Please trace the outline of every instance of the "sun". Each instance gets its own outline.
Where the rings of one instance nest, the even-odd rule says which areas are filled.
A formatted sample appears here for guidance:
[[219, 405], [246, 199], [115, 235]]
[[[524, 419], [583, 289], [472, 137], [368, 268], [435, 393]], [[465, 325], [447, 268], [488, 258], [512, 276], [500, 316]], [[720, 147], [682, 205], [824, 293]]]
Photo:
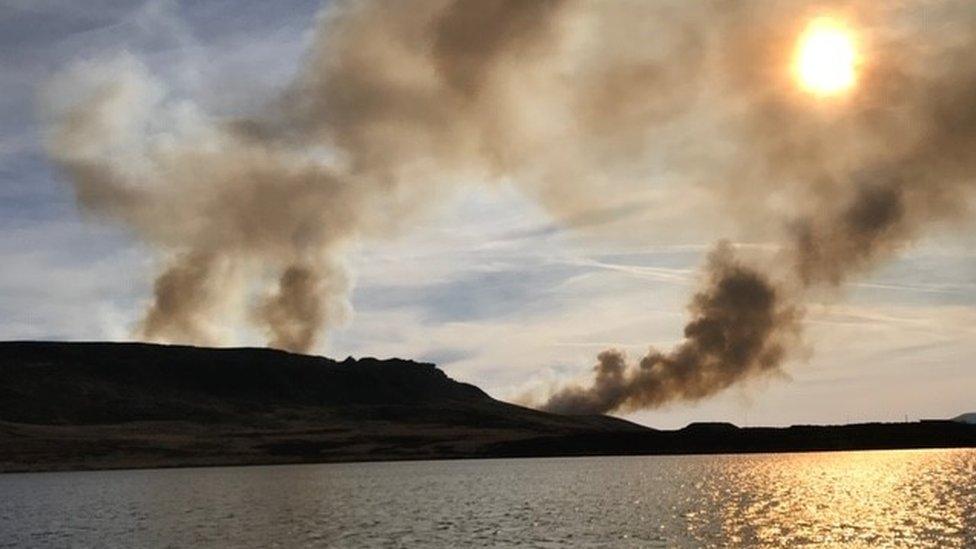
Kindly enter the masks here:
[[806, 91], [819, 95], [835, 95], [851, 89], [856, 83], [858, 56], [854, 34], [840, 22], [832, 18], [822, 17], [813, 20], [807, 27], [799, 39], [794, 68], [800, 84]]

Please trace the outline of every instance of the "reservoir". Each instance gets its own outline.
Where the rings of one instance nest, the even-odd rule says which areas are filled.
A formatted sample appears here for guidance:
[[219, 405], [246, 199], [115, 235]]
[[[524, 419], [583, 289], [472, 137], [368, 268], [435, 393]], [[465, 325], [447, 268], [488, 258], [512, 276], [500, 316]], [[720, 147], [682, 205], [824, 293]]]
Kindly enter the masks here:
[[976, 450], [919, 450], [819, 453], [695, 456], [611, 457], [396, 462], [12, 474], [0, 475], [0, 547], [449, 547], [466, 546], [517, 547], [699, 547], [777, 545], [963, 547], [976, 545]]

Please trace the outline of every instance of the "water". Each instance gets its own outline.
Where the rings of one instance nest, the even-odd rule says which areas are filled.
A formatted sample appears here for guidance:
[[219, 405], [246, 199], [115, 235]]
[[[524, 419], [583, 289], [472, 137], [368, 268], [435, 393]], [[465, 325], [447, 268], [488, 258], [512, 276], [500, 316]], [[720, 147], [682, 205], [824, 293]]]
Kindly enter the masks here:
[[932, 450], [735, 456], [616, 457], [381, 463], [0, 475], [0, 546], [31, 547], [319, 547], [455, 547], [460, 546], [605, 547], [802, 545], [976, 547], [976, 450]]

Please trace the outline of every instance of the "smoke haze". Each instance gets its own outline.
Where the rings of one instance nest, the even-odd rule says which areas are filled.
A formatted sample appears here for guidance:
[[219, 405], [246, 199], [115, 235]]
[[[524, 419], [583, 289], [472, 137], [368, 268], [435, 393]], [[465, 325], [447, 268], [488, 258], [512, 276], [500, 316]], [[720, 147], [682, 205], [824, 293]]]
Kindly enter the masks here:
[[[666, 180], [675, 208], [704, 195], [742, 228], [729, 238], [763, 237], [778, 242], [781, 251], [769, 262], [738, 257], [734, 245], [719, 243], [706, 262], [682, 340], [669, 352], [652, 350], [634, 365], [613, 349], [600, 354], [593, 380], [555, 390], [539, 407], [566, 413], [624, 411], [707, 397], [745, 379], [776, 374], [797, 346], [803, 303], [813, 293], [833, 290], [891, 257], [927, 230], [966, 219], [976, 173], [976, 67], [970, 60], [976, 41], [976, 11], [966, 2], [673, 2], [553, 0], [417, 0], [389, 2], [363, 0], [332, 3], [320, 16], [310, 50], [294, 81], [267, 108], [230, 119], [215, 119], [191, 103], [173, 100], [137, 58], [81, 62], [54, 79], [42, 97], [51, 155], [69, 175], [82, 209], [117, 222], [157, 248], [164, 262], [138, 335], [152, 340], [219, 343], [231, 318], [253, 323], [267, 334], [269, 346], [309, 351], [326, 331], [348, 316], [352, 276], [344, 259], [351, 244], [400, 232], [463, 182], [514, 182], [569, 227], [592, 211], [626, 211], [654, 181]], [[796, 40], [810, 19], [824, 13], [845, 19], [855, 31], [863, 60], [855, 89], [840, 99], [815, 98], [797, 88], [790, 67]], [[622, 238], [603, 222], [598, 229], [602, 238]]]

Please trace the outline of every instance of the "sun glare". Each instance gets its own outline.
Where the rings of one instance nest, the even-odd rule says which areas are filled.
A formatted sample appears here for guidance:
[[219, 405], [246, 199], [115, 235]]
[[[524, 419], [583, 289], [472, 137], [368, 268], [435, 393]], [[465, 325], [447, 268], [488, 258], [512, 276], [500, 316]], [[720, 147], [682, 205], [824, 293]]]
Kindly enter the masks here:
[[857, 52], [854, 38], [852, 32], [839, 22], [830, 18], [818, 18], [811, 22], [800, 38], [795, 63], [795, 69], [801, 86], [808, 91], [820, 95], [835, 95], [850, 89], [856, 82]]

